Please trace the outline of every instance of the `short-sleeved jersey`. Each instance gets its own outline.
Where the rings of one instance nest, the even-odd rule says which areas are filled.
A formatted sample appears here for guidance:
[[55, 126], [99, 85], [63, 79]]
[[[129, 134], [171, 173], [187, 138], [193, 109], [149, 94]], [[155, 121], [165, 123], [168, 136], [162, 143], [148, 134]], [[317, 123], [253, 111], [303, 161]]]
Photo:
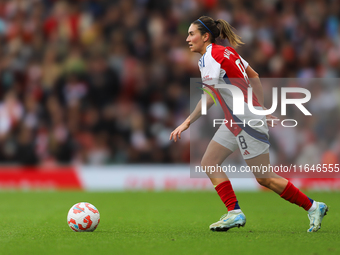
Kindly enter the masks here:
[[[226, 117], [231, 118], [236, 122], [241, 122], [245, 121], [247, 122], [252, 119], [262, 119], [263, 116], [259, 116], [251, 113], [248, 107], [248, 89], [250, 86], [249, 80], [245, 71], [249, 64], [231, 47], [226, 47], [214, 44], [209, 44], [206, 49], [206, 53], [201, 58], [198, 63], [200, 70], [203, 84], [210, 85], [210, 86], [218, 84], [230, 84], [238, 87], [243, 92], [244, 98], [244, 115], [233, 115], [233, 100], [231, 92], [227, 89], [218, 89], [219, 93], [222, 97], [227, 106], [229, 113], [227, 113], [225, 109], [223, 109]], [[231, 128], [230, 123], [226, 125], [235, 136], [243, 129], [241, 126], [233, 125]], [[253, 106], [260, 111], [262, 108], [257, 99], [254, 92], [252, 96]]]

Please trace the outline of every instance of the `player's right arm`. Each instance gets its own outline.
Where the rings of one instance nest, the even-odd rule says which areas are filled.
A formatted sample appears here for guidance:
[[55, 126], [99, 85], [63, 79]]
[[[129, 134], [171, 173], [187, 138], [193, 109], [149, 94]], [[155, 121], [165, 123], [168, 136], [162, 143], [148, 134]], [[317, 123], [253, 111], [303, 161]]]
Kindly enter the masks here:
[[[258, 73], [251, 68], [249, 64], [246, 69], [246, 72], [249, 78], [250, 78], [250, 82], [253, 89], [253, 91], [258, 100], [258, 101], [263, 108], [263, 109], [267, 110], [266, 109], [264, 106], [264, 98], [263, 89]], [[271, 123], [270, 120], [278, 120], [278, 118], [277, 117], [270, 114], [266, 116], [269, 126], [273, 127], [278, 124], [277, 123], [273, 121]]]
[[261, 84], [258, 73], [251, 68], [249, 64], [246, 69], [246, 71], [248, 78], [250, 78], [251, 87], [253, 88], [253, 91], [258, 100], [259, 104], [263, 107], [264, 107], [264, 100], [262, 84]]
[[[196, 106], [194, 110], [187, 119], [172, 132], [171, 133], [169, 139], [169, 140], [174, 139], [175, 142], [177, 142], [177, 139], [181, 139], [181, 133], [189, 128], [190, 124], [194, 123], [201, 115], [201, 99]], [[207, 109], [209, 109], [214, 103], [213, 99], [208, 95], [206, 96], [207, 100]], [[209, 88], [204, 88], [210, 92], [211, 92]], [[203, 92], [206, 94], [207, 94], [207, 92]], [[211, 93], [211, 94], [215, 95], [212, 93]]]

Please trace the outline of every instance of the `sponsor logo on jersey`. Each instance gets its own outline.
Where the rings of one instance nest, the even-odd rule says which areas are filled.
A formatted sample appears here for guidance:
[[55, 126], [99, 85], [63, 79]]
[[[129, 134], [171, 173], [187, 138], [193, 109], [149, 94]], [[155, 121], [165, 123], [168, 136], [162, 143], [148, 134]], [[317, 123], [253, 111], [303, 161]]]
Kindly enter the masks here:
[[209, 75], [207, 75], [203, 77], [203, 82], [210, 80], [212, 80], [211, 76], [210, 78]]

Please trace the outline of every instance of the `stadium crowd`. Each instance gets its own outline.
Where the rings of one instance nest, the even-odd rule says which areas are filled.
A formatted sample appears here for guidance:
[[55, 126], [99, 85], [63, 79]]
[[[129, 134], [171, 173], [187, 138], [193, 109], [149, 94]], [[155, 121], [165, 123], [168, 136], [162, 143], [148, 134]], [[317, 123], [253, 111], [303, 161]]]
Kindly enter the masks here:
[[306, 106], [314, 116], [305, 116], [296, 108], [291, 108], [286, 117], [298, 120], [299, 124], [296, 128], [277, 127], [271, 130], [272, 158], [277, 163], [338, 162], [340, 154], [339, 82], [340, 72], [340, 2], [336, 0], [231, 0], [227, 1], [209, 0], [87, 0], [70, 1], [38, 0], [0, 0], [0, 164], [16, 163], [30, 165], [55, 163], [64, 164], [72, 163], [97, 165], [123, 163], [186, 163], [190, 161], [189, 132], [177, 145], [169, 141], [169, 133], [189, 115], [190, 78], [200, 77], [197, 63], [200, 55], [190, 53], [186, 42], [187, 30], [191, 22], [203, 15], [224, 19], [235, 28], [246, 44], [236, 50], [264, 78], [268, 78], [264, 85], [266, 105], [270, 106], [271, 90], [277, 78], [300, 78], [305, 81], [304, 86], [311, 91], [312, 98]]

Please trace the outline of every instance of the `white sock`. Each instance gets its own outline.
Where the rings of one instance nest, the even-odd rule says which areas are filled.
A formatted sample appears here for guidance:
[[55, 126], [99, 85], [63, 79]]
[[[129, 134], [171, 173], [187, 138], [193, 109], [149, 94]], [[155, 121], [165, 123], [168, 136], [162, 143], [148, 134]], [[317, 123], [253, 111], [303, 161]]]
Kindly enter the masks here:
[[236, 210], [232, 210], [227, 213], [231, 213], [229, 212], [236, 214], [237, 213], [241, 213], [242, 212], [241, 209], [234, 209]]
[[311, 207], [308, 211], [309, 213], [315, 210], [317, 206], [316, 202], [314, 200], [313, 203]]

